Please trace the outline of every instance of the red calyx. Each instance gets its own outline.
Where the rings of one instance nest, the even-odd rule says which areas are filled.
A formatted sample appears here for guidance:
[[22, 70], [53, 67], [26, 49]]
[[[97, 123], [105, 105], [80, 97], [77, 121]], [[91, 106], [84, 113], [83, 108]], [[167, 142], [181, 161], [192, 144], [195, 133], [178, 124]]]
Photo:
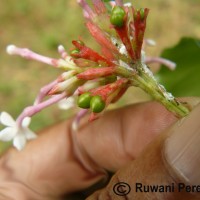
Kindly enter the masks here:
[[141, 12], [139, 10], [137, 11], [133, 9], [134, 17], [135, 36], [136, 52], [136, 58], [139, 59], [141, 58], [141, 52], [144, 36], [146, 25], [146, 20], [149, 10], [150, 9], [145, 8], [144, 11], [143, 16], [141, 16]]
[[123, 87], [127, 84], [128, 80], [124, 78], [122, 78], [118, 80], [113, 83], [108, 84], [94, 89], [90, 91], [92, 95], [97, 95], [101, 96], [104, 101], [106, 102], [109, 96], [115, 92], [116, 91]]
[[111, 103], [115, 103], [116, 102], [124, 95], [128, 88], [128, 85], [125, 85], [125, 86], [121, 88], [118, 94], [112, 99]]
[[85, 71], [77, 75], [77, 78], [86, 80], [90, 80], [102, 77], [104, 77], [108, 76], [113, 75], [114, 72], [115, 74], [115, 70], [116, 68], [114, 67], [105, 67], [101, 68], [92, 68]]
[[113, 51], [113, 57], [115, 53], [118, 54], [118, 50], [115, 46], [105, 34], [99, 27], [92, 23], [93, 22], [88, 21], [86, 24], [87, 27], [89, 31], [96, 41], [103, 47], [109, 49], [112, 53]]
[[114, 64], [110, 61], [100, 55], [96, 52], [92, 50], [92, 49], [88, 47], [83, 44], [82, 44], [77, 41], [72, 41], [72, 42], [80, 51], [80, 52], [73, 55], [74, 56], [78, 58], [82, 58], [94, 61], [95, 62], [103, 62], [109, 65], [109, 66], [113, 66]]
[[119, 36], [123, 44], [124, 44], [129, 55], [134, 61], [135, 59], [135, 54], [133, 50], [131, 42], [129, 36], [128, 30], [128, 26], [126, 25], [125, 25], [121, 27], [115, 27], [115, 29]]

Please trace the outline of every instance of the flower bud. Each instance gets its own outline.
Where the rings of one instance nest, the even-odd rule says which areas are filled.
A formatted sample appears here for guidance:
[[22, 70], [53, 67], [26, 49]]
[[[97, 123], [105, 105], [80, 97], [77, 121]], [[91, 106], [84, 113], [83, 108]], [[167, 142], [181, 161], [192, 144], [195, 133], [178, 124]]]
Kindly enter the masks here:
[[119, 6], [115, 6], [112, 11], [111, 13], [110, 20], [111, 24], [118, 27], [122, 27], [124, 24], [124, 18], [126, 13], [125, 12], [123, 8]]
[[105, 103], [100, 96], [96, 95], [97, 96], [93, 96], [90, 102], [90, 107], [92, 111], [92, 112], [97, 113], [101, 112], [105, 107]]

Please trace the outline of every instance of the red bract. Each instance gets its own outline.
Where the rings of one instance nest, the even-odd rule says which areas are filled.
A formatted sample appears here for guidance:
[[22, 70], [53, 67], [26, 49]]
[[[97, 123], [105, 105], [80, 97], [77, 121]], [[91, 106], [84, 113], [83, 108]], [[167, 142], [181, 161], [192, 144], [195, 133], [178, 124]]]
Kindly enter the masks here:
[[129, 37], [129, 33], [126, 19], [125, 18], [125, 22], [123, 26], [121, 27], [115, 27], [115, 29], [119, 36], [122, 42], [126, 48], [126, 49], [128, 53], [131, 58], [131, 59], [135, 60], [136, 59], [135, 57], [135, 53], [133, 49], [133, 46]]
[[[91, 34], [101, 46], [108, 49], [112, 52], [113, 50], [113, 53], [117, 53], [118, 55], [118, 50], [112, 43], [108, 38], [104, 32], [96, 25], [93, 23], [89, 21], [86, 24], [87, 27]], [[108, 19], [109, 21], [109, 18]]]
[[[102, 97], [102, 98], [106, 103], [106, 104], [110, 103], [114, 97], [117, 96], [118, 92], [120, 92], [120, 89], [123, 88], [127, 85], [128, 81], [127, 79], [123, 78], [122, 78], [118, 80], [113, 83], [108, 84], [100, 87], [98, 88], [96, 88], [90, 91], [92, 95], [98, 95]], [[117, 94], [114, 95], [111, 100], [110, 98], [108, 103], [108, 100], [109, 96], [113, 94], [115, 93], [113, 92], [116, 92], [117, 90]]]
[[117, 95], [112, 99], [111, 103], [115, 103], [116, 102], [124, 95], [127, 90], [129, 86], [127, 84], [122, 87], [120, 89]]
[[134, 33], [136, 53], [136, 58], [139, 59], [141, 58], [141, 53], [142, 45], [144, 37], [145, 30], [146, 26], [146, 19], [149, 11], [150, 10], [146, 8], [143, 10], [141, 9], [136, 11], [133, 7], [134, 19], [134, 26], [135, 28]]
[[79, 42], [74, 40], [74, 41], [71, 42], [81, 51], [79, 52], [71, 55], [74, 56], [76, 58], [82, 58], [87, 59], [92, 61], [101, 63], [102, 62], [106, 63], [111, 66], [113, 65], [113, 63], [102, 56], [100, 55], [96, 52], [90, 48]]
[[114, 74], [116, 70], [116, 68], [114, 67], [104, 67], [102, 68], [93, 68], [86, 70], [86, 71], [79, 74], [77, 76], [79, 79], [90, 80], [96, 79], [97, 78], [109, 76]]

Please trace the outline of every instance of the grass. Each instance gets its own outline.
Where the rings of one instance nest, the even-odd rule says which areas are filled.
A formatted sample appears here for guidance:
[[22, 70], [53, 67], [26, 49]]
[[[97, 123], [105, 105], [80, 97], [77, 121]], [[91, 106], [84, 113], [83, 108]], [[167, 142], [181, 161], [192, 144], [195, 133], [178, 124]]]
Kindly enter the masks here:
[[[15, 117], [21, 112], [24, 107], [31, 105], [41, 86], [56, 78], [60, 72], [48, 66], [32, 61], [28, 61], [19, 57], [12, 57], [6, 54], [5, 50], [7, 45], [12, 43], [21, 47], [27, 47], [39, 53], [53, 57], [59, 57], [57, 50], [57, 44], [63, 44], [67, 49], [71, 49], [71, 40], [76, 39], [80, 36], [91, 46], [95, 46], [94, 40], [89, 35], [85, 28], [81, 10], [74, 0], [61, 0], [57, 1], [51, 0], [45, 0], [41, 1], [35, 0], [21, 0], [19, 1], [7, 0], [1, 2], [0, 13], [0, 19], [1, 23], [0, 32], [0, 104], [0, 110], [4, 110], [10, 113]], [[151, 55], [159, 55], [162, 49], [174, 45], [183, 36], [199, 36], [200, 30], [199, 22], [200, 18], [199, 12], [200, 4], [198, 0], [187, 1], [187, 0], [148, 0], [139, 1], [133, 1], [136, 7], [146, 7], [150, 8], [146, 37], [152, 38], [156, 40], [158, 45], [154, 48], [147, 48]], [[38, 116], [33, 118], [32, 129], [37, 130], [68, 117], [74, 112], [59, 111], [55, 105], [42, 112]], [[132, 92], [128, 92], [118, 105], [120, 106], [126, 103], [132, 103], [146, 98], [144, 94], [139, 90], [132, 89]]]

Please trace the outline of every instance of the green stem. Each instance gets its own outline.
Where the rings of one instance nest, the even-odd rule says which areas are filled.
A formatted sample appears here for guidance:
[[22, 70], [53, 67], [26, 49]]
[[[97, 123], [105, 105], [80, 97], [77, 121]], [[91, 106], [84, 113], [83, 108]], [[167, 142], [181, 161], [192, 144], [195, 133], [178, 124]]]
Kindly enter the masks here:
[[172, 94], [167, 92], [163, 86], [159, 84], [145, 64], [139, 63], [138, 63], [132, 68], [136, 70], [134, 70], [121, 67], [118, 68], [117, 73], [122, 76], [130, 79], [132, 85], [139, 87], [149, 94], [156, 100], [164, 105], [167, 109], [173, 113], [178, 117], [183, 117], [189, 114], [190, 110], [186, 103], [184, 104], [178, 101]]

